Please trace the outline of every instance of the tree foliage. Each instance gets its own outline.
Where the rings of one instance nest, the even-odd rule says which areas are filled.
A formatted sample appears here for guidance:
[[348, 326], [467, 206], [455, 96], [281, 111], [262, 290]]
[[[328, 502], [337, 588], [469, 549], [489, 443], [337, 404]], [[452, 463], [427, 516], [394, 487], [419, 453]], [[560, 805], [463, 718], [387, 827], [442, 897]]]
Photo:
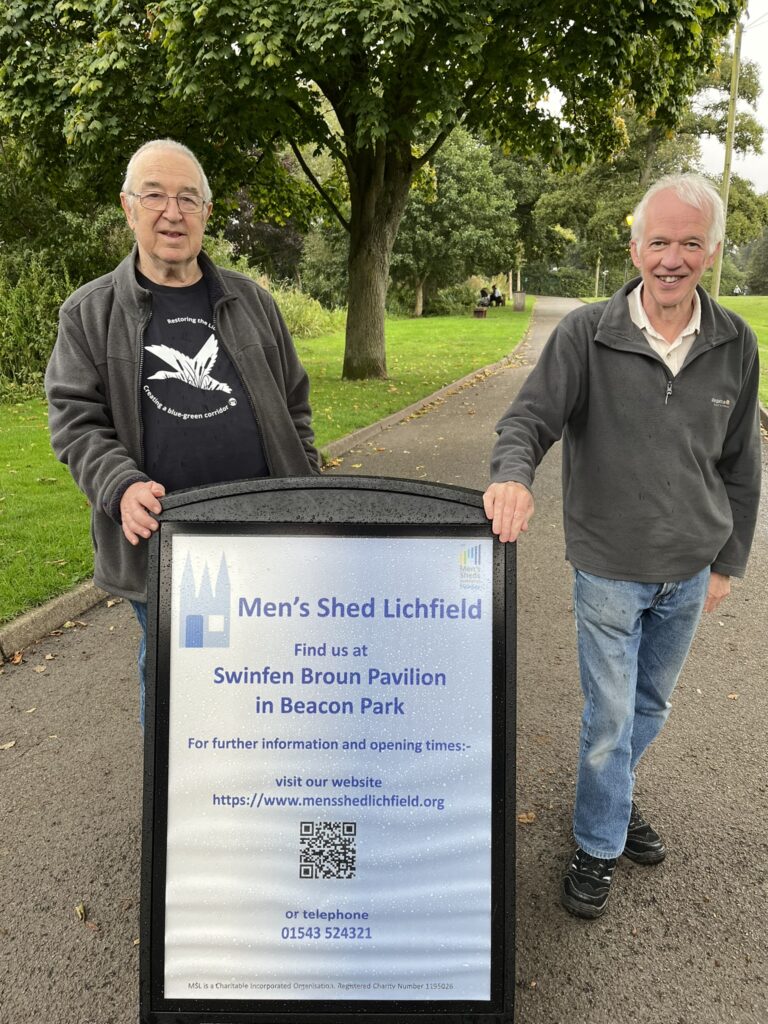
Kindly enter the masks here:
[[509, 270], [513, 260], [516, 225], [514, 219], [515, 199], [506, 189], [503, 179], [494, 173], [490, 149], [472, 137], [466, 130], [458, 129], [434, 157], [434, 178], [424, 187], [412, 188], [407, 208], [395, 244], [391, 266], [392, 280], [408, 284], [415, 294], [414, 316], [422, 313], [424, 290], [432, 291], [463, 280], [474, 273], [492, 274]]
[[763, 295], [768, 295], [768, 230], [766, 230], [753, 247], [748, 264], [746, 281], [749, 291], [754, 294]]
[[[146, 137], [168, 133], [191, 144], [220, 181], [251, 181], [267, 155], [287, 139], [301, 163], [301, 145], [312, 143], [340, 159], [348, 184], [349, 216], [319, 179], [312, 182], [349, 231], [350, 296], [344, 374], [353, 378], [386, 374], [383, 315], [391, 252], [414, 175], [434, 156], [456, 126], [485, 130], [518, 153], [537, 151], [552, 160], [582, 160], [595, 151], [617, 149], [624, 135], [617, 108], [628, 101], [672, 124], [693, 90], [696, 72], [710, 65], [718, 44], [744, 6], [744, 0], [548, 0], [534, 5], [525, 0], [369, 0], [364, 5], [350, 0], [224, 0], [154, 0], [148, 5], [132, 0], [7, 0], [0, 9], [0, 117], [46, 152], [54, 139], [82, 148], [95, 165], [113, 165]], [[555, 89], [563, 100], [558, 113], [542, 103]], [[328, 104], [335, 114], [335, 125], [326, 116]]]

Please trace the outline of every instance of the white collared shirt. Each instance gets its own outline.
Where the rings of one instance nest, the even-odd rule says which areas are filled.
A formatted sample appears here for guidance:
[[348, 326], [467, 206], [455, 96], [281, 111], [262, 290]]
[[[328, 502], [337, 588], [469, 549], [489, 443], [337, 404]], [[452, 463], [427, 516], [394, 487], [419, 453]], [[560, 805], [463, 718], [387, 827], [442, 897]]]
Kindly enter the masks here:
[[649, 345], [662, 359], [673, 376], [679, 372], [700, 330], [701, 314], [701, 303], [698, 293], [694, 291], [694, 305], [692, 315], [687, 325], [678, 337], [670, 343], [652, 327], [642, 304], [642, 297], [643, 283], [631, 291], [628, 296], [629, 313], [633, 323], [642, 331]]

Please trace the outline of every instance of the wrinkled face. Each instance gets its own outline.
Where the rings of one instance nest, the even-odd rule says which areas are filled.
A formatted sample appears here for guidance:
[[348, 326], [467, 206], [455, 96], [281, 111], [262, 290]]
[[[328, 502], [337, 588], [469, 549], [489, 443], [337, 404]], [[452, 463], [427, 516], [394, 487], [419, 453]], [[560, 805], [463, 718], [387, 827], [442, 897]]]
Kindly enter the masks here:
[[[175, 199], [170, 199], [163, 211], [145, 209], [136, 198], [121, 192], [121, 201], [128, 223], [135, 235], [139, 251], [139, 269], [152, 280], [165, 280], [169, 274], [186, 272], [196, 261], [201, 248], [206, 223], [211, 211], [211, 203], [205, 203], [201, 212], [182, 214]], [[185, 154], [172, 149], [154, 148], [145, 153], [137, 160], [129, 190], [141, 194], [149, 192], [162, 192], [172, 197], [182, 193], [202, 196], [202, 183], [196, 166]]]
[[651, 319], [676, 312], [682, 315], [691, 311], [696, 286], [705, 270], [712, 266], [719, 244], [709, 253], [707, 237], [710, 225], [706, 213], [684, 202], [671, 190], [664, 190], [653, 196], [647, 206], [642, 238], [631, 242], [632, 261], [641, 272], [644, 285], [643, 304]]

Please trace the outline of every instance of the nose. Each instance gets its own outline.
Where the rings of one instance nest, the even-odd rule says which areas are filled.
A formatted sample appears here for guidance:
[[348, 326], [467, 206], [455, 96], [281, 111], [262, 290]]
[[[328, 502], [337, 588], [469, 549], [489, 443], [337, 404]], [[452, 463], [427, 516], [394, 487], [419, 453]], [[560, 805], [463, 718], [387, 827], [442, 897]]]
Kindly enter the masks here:
[[183, 219], [177, 196], [169, 196], [164, 210], [163, 215], [166, 219], [173, 220], [179, 220]]
[[671, 242], [665, 249], [663, 262], [665, 266], [678, 267], [683, 261], [683, 250], [681, 245], [676, 242]]

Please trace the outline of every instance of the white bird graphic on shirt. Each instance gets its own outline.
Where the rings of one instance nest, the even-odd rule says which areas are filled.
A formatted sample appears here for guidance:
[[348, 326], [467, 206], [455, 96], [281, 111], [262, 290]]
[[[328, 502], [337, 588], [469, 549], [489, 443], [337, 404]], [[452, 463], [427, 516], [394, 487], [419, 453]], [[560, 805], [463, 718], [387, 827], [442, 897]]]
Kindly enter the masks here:
[[215, 364], [218, 354], [218, 343], [214, 334], [211, 334], [196, 356], [190, 357], [166, 345], [149, 345], [145, 350], [155, 355], [174, 368], [173, 371], [162, 370], [150, 376], [149, 380], [177, 379], [186, 384], [204, 390], [219, 390], [231, 395], [231, 387], [226, 383], [218, 381], [211, 377], [209, 372]]

